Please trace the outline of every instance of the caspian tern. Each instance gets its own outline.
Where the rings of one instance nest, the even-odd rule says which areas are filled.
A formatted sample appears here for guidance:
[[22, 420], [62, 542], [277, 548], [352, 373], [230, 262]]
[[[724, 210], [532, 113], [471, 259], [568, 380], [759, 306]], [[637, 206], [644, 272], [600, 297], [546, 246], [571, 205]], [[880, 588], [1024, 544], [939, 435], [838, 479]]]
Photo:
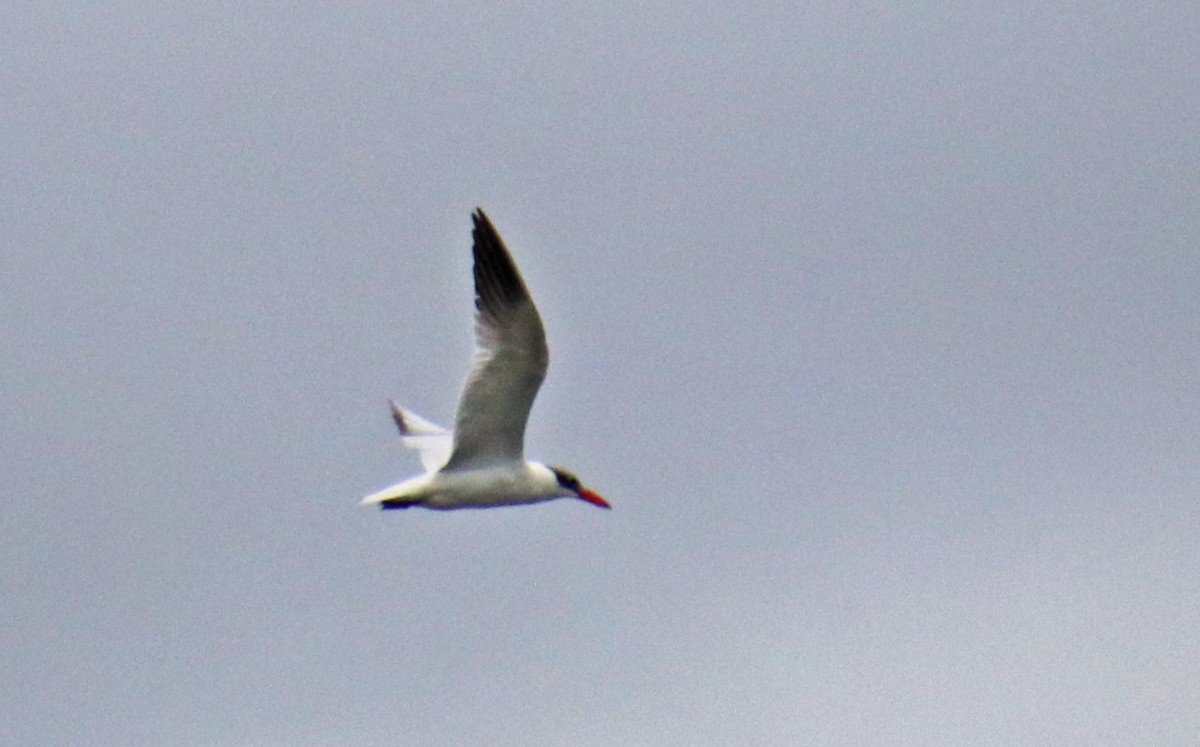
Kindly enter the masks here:
[[567, 470], [524, 459], [524, 434], [529, 413], [548, 366], [548, 351], [542, 322], [518, 269], [495, 228], [480, 208], [473, 217], [476, 358], [458, 403], [453, 434], [392, 402], [392, 413], [405, 445], [417, 450], [426, 472], [363, 498], [361, 504], [397, 510], [414, 506], [443, 510], [526, 504], [573, 496], [604, 509], [612, 508], [600, 495], [582, 486], [578, 478]]

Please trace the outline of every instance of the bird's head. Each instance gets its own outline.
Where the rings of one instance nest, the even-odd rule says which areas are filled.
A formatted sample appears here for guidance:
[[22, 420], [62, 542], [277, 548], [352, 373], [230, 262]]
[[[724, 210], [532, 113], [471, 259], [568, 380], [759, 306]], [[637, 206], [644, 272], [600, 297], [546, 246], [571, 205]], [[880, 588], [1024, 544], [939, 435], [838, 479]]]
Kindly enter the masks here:
[[579, 479], [573, 473], [560, 467], [549, 466], [549, 468], [554, 474], [559, 484], [562, 488], [580, 499], [598, 507], [611, 510], [611, 505], [600, 495], [582, 486]]

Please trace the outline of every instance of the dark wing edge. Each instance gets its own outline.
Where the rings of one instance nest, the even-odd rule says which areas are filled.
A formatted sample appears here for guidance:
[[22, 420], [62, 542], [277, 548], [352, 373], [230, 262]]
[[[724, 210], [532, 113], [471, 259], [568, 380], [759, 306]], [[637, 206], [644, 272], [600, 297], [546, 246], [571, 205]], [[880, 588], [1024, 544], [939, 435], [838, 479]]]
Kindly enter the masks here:
[[471, 216], [474, 224], [473, 233], [474, 282], [476, 295], [475, 305], [477, 310], [493, 321], [499, 321], [506, 310], [525, 303], [532, 304], [532, 299], [511, 255], [495, 228], [482, 209], [478, 208]]

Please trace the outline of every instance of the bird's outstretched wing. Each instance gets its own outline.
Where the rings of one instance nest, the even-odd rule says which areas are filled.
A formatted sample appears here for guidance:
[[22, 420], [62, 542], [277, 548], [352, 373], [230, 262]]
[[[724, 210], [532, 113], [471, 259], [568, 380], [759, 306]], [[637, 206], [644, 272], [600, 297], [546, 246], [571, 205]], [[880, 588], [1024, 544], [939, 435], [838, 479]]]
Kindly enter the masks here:
[[475, 365], [467, 380], [458, 405], [453, 436], [453, 449], [444, 471], [523, 461], [523, 440], [528, 416], [547, 369], [549, 356], [542, 322], [517, 267], [496, 230], [482, 210], [477, 209], [473, 216], [476, 354]]
[[445, 465], [450, 455], [452, 446], [452, 437], [449, 431], [401, 407], [393, 401], [389, 401], [394, 419], [405, 446], [417, 450], [423, 467], [428, 472], [436, 471]]

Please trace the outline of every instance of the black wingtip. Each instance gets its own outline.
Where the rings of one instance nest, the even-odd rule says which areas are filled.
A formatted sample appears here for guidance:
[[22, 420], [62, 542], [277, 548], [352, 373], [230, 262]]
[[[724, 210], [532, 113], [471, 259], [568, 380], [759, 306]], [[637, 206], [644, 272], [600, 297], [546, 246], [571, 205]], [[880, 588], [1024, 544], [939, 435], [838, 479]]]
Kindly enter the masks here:
[[473, 238], [477, 244], [482, 240], [488, 242], [497, 242], [503, 244], [495, 227], [483, 210], [477, 207], [472, 214], [473, 228]]
[[402, 436], [406, 436], [410, 434], [411, 430], [409, 427], [403, 411], [394, 400], [388, 400], [393, 419]]
[[529, 302], [529, 294], [517, 267], [498, 232], [482, 210], [478, 208], [472, 216], [474, 223], [473, 240], [474, 273], [476, 296], [476, 307], [480, 312], [494, 316], [503, 312], [503, 308]]

